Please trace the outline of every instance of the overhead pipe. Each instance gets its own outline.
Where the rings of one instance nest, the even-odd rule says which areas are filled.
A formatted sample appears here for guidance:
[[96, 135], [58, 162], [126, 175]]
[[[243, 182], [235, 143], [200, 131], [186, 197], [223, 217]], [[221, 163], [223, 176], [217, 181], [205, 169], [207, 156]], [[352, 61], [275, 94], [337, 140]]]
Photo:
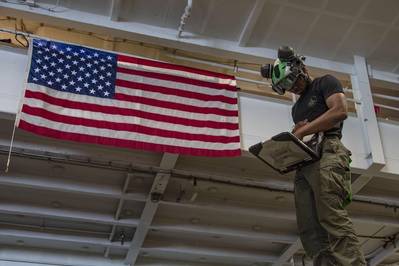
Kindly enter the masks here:
[[[272, 186], [259, 182], [242, 179], [229, 179], [229, 177], [212, 175], [189, 171], [174, 169], [170, 170], [159, 167], [128, 164], [113, 164], [109, 162], [94, 162], [89, 159], [89, 157], [78, 158], [74, 158], [70, 155], [51, 152], [47, 152], [43, 153], [36, 150], [26, 149], [18, 147], [13, 147], [12, 156], [26, 158], [62, 163], [73, 165], [78, 165], [102, 169], [109, 169], [118, 171], [129, 172], [133, 171], [139, 173], [155, 174], [158, 173], [170, 173], [174, 178], [191, 179], [195, 177], [200, 180], [226, 184], [246, 187], [291, 194], [293, 191], [291, 187], [282, 185]], [[354, 202], [364, 203], [377, 206], [382, 206], [392, 208], [398, 208], [399, 206], [390, 202], [383, 203], [374, 199], [367, 198], [358, 198], [356, 194], [354, 197]], [[8, 154], [8, 147], [0, 145], [0, 154]]]
[[180, 24], [178, 30], [177, 38], [180, 38], [182, 33], [184, 29], [184, 27], [188, 18], [191, 14], [192, 6], [192, 0], [188, 0], [183, 14], [181, 18]]

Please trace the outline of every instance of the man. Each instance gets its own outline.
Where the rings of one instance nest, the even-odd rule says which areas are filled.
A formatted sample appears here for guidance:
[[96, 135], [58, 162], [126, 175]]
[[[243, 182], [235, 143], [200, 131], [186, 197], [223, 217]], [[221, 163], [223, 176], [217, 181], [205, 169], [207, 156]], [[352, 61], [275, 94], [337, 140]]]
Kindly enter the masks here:
[[346, 100], [342, 86], [336, 78], [330, 75], [326, 75], [313, 80], [309, 75], [303, 62], [304, 58], [295, 55], [291, 47], [282, 47], [279, 51], [279, 56], [271, 70], [272, 88], [280, 94], [288, 91], [300, 96], [292, 109], [292, 115], [295, 125], [292, 133], [301, 140], [308, 135], [323, 132], [324, 136], [321, 149], [321, 159], [317, 162], [297, 170], [295, 181], [295, 199], [298, 229], [302, 244], [308, 256], [312, 257], [315, 265], [341, 266], [366, 265], [364, 257], [360, 249], [359, 243], [352, 224], [345, 207], [351, 200], [350, 152], [341, 142], [343, 122], [347, 117], [347, 109]]

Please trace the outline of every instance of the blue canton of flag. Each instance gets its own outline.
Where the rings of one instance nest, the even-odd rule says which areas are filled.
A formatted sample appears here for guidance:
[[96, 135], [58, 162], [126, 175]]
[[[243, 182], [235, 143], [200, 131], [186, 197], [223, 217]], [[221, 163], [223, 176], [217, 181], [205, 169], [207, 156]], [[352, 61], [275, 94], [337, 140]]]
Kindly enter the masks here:
[[65, 92], [92, 96], [104, 98], [113, 98], [115, 91], [115, 86], [117, 59], [115, 54], [74, 45], [50, 41], [34, 39], [33, 45], [31, 65], [28, 80], [29, 83], [33, 83], [45, 86], [49, 88]]

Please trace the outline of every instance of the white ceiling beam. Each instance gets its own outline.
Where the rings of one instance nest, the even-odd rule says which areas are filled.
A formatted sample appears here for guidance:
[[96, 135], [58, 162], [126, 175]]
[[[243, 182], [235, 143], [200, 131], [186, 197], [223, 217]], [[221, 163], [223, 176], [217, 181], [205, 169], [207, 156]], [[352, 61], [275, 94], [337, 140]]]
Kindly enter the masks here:
[[[141, 247], [142, 247], [147, 234], [150, 228], [151, 224], [159, 205], [159, 203], [162, 198], [165, 191], [171, 175], [170, 173], [158, 173], [155, 178], [151, 190], [144, 207], [139, 223], [137, 227], [131, 244], [128, 251], [125, 259], [125, 263], [131, 265], [135, 265], [137, 259], [139, 255]], [[173, 169], [175, 166], [178, 158], [178, 154], [164, 153], [160, 164], [160, 168], [165, 169]]]
[[[170, 206], [180, 206], [185, 208], [198, 209], [204, 211], [211, 211], [216, 212], [220, 214], [224, 212], [231, 214], [232, 213], [245, 217], [254, 217], [271, 218], [285, 220], [295, 221], [296, 219], [295, 211], [287, 209], [264, 209], [266, 208], [259, 209], [249, 208], [249, 206], [244, 206], [240, 207], [232, 205], [224, 204], [220, 204], [212, 202], [202, 203], [197, 203], [195, 204], [183, 202], [169, 202], [162, 201], [162, 205], [163, 204]], [[382, 225], [391, 226], [397, 228], [399, 227], [399, 222], [397, 219], [390, 216], [386, 216], [378, 215], [374, 216], [369, 212], [365, 214], [361, 213], [355, 213], [350, 216], [353, 221], [376, 225]], [[379, 207], [371, 205], [374, 210], [376, 207], [382, 211], [387, 209], [383, 206]]]
[[[227, 210], [234, 213], [250, 216], [256, 216], [272, 218], [294, 220], [295, 216], [294, 212], [290, 210], [285, 211], [279, 210], [274, 211], [270, 209], [249, 209], [248, 206], [244, 206], [240, 207], [236, 206], [222, 205], [213, 203], [206, 206], [202, 206], [197, 204], [185, 203], [184, 206], [191, 208], [196, 208], [216, 211], [217, 212]], [[77, 214], [71, 213], [72, 217], [68, 217], [73, 220], [80, 219], [86, 220], [87, 219], [93, 222], [103, 221], [100, 223], [113, 224], [112, 217], [106, 216], [107, 218], [103, 217], [98, 219], [96, 218], [91, 219], [90, 216], [88, 217], [85, 216], [81, 217], [81, 213]], [[362, 217], [367, 220], [365, 222], [378, 223], [379, 222], [397, 227], [399, 223], [391, 221], [387, 218], [382, 218], [380, 221], [380, 218], [374, 219], [370, 218], [370, 214]], [[172, 205], [179, 207], [183, 203], [169, 202], [163, 202], [163, 204]], [[55, 219], [59, 215], [66, 218], [71, 215], [61, 213], [54, 216]], [[14, 207], [11, 207], [8, 209], [5, 207], [5, 212], [12, 211]], [[202, 173], [190, 173], [194, 176], [200, 176]], [[216, 180], [224, 180], [223, 177], [215, 177]], [[29, 150], [30, 154], [34, 154], [35, 150]], [[38, 216], [34, 215], [36, 211], [32, 209], [32, 216]], [[226, 182], [231, 181], [226, 176]], [[243, 179], [242, 185], [246, 185]], [[121, 222], [115, 222], [116, 226]], [[135, 223], [132, 223], [131, 226], [135, 226]], [[370, 202], [373, 202], [373, 199], [370, 199]], [[0, 212], [2, 210], [0, 204]], [[40, 208], [40, 207], [31, 207], [34, 208]], [[45, 215], [48, 212], [44, 211]], [[15, 149], [19, 149], [16, 146]], [[176, 173], [180, 173], [178, 170]], [[7, 204], [3, 206], [9, 206]], [[127, 222], [127, 223], [129, 227], [129, 222]], [[182, 173], [185, 174], [184, 170]], [[356, 216], [353, 218], [356, 219]], [[208, 178], [211, 176], [207, 176]]]
[[[267, 217], [274, 217], [284, 219], [286, 218], [289, 219], [295, 218], [295, 215], [289, 210], [285, 213], [280, 210], [276, 211], [270, 210], [266, 212], [259, 212], [259, 210], [253, 210], [246, 208], [239, 208], [238, 213], [242, 213], [246, 215], [253, 215], [257, 216], [259, 215]], [[196, 176], [218, 180], [224, 182], [232, 182], [231, 178], [220, 176], [203, 175], [198, 172], [191, 172], [176, 170], [174, 170], [173, 173], [185, 175], [186, 174], [191, 174], [192, 176]], [[73, 153], [62, 154], [54, 153], [60, 151], [57, 149], [55, 149], [48, 145], [47, 153], [46, 157], [50, 157], [53, 155], [59, 158], [68, 156], [72, 158], [75, 156]], [[15, 145], [13, 150], [24, 149], [20, 152], [27, 152], [31, 155], [35, 155], [36, 153], [41, 154], [40, 149], [39, 151], [33, 150], [28, 147]], [[262, 188], [261, 184], [253, 181], [250, 182], [245, 180], [234, 180], [233, 184], [238, 185], [248, 185], [255, 186], [259, 185], [259, 188]], [[191, 205], [195, 208], [209, 208], [217, 211], [231, 208], [229, 206], [219, 206], [221, 207], [213, 206], [207, 206]], [[170, 202], [164, 202], [164, 204], [173, 205], [178, 205], [182, 203]], [[280, 188], [289, 192], [290, 189], [284, 186]], [[277, 184], [276, 189], [277, 189], [281, 186]], [[192, 206], [189, 204], [183, 204], [186, 206]], [[374, 202], [371, 198], [369, 202]], [[232, 211], [236, 211], [238, 210], [230, 210]]]
[[[4, 265], [12, 264], [8, 262], [15, 262], [15, 265], [20, 265], [24, 263], [35, 265], [39, 264], [42, 265], [60, 265], [61, 261], [63, 265], [84, 266], [125, 266], [121, 260], [116, 258], [112, 260], [101, 257], [96, 254], [85, 252], [85, 253], [74, 251], [62, 251], [54, 249], [50, 250], [35, 248], [21, 247], [5, 246], [0, 249], [0, 263], [4, 261]], [[68, 262], [68, 264], [64, 263]]]
[[[132, 173], [128, 173], [126, 178], [125, 179], [121, 192], [121, 196], [118, 203], [118, 206], [114, 217], [116, 221], [120, 219], [120, 215], [123, 208], [124, 201], [125, 201], [123, 197], [122, 196], [125, 195], [129, 185], [130, 181], [133, 177], [133, 175]], [[116, 225], [112, 225], [111, 233], [110, 233], [109, 237], [109, 241], [112, 242], [114, 238], [117, 228], [117, 226]], [[108, 257], [109, 256], [110, 248], [106, 248], [105, 252], [104, 253], [104, 257]]]
[[398, 84], [399, 82], [399, 75], [394, 73], [383, 71], [376, 70], [370, 67], [369, 68], [369, 77], [372, 79], [390, 82], [396, 84]]
[[279, 243], [291, 244], [295, 242], [298, 236], [291, 234], [279, 233], [275, 233], [261, 230], [257, 231], [246, 230], [242, 228], [234, 227], [228, 224], [221, 226], [212, 225], [186, 224], [179, 222], [172, 222], [164, 220], [160, 220], [155, 224], [151, 225], [151, 229], [158, 230], [162, 232], [175, 232], [177, 236], [177, 234], [188, 234], [209, 235], [225, 237], [233, 237], [243, 239], [250, 239], [254, 241], [258, 240], [274, 242]]
[[238, 43], [240, 47], [246, 46], [252, 33], [257, 21], [263, 10], [264, 5], [266, 1], [267, 0], [256, 0], [245, 24], [240, 35]]
[[[121, 38], [133, 39], [141, 41], [194, 52], [207, 53], [211, 55], [233, 58], [239, 60], [253, 60], [261, 63], [265, 60], [275, 59], [277, 55], [277, 50], [273, 49], [257, 47], [240, 47], [236, 41], [223, 40], [204, 36], [200, 36], [190, 33], [186, 33], [187, 38], [179, 39], [176, 35], [176, 30], [134, 22], [126, 22], [122, 23], [111, 21], [103, 16], [92, 13], [69, 9], [64, 12], [55, 13], [40, 9], [32, 9], [26, 6], [0, 2], [0, 5], [7, 14], [11, 16], [23, 16], [27, 19], [32, 19], [62, 27], [67, 23], [70, 28], [76, 28], [89, 31]], [[338, 72], [349, 74], [353, 74], [353, 65], [315, 57], [307, 56], [307, 66]], [[387, 81], [395, 83], [399, 83], [399, 74], [383, 71], [375, 71], [378, 73], [373, 78]], [[290, 6], [285, 3], [279, 3], [283, 6]], [[371, 69], [370, 74], [375, 70]]]
[[144, 193], [123, 193], [116, 187], [87, 183], [76, 181], [65, 181], [51, 177], [41, 176], [35, 176], [21, 175], [23, 174], [9, 172], [7, 174], [0, 176], [0, 185], [15, 187], [34, 189], [59, 192], [64, 193], [70, 193], [88, 196], [95, 198], [99, 197], [106, 198], [110, 198], [136, 201], [143, 202], [146, 200], [147, 195]]
[[302, 244], [299, 238], [297, 238], [297, 240], [284, 251], [277, 260], [273, 264], [273, 266], [281, 266], [287, 263], [288, 260], [297, 252], [302, 248]]
[[119, 19], [122, 3], [123, 0], [111, 0], [111, 4], [110, 8], [109, 17], [111, 21], [119, 21]]
[[247, 205], [239, 204], [242, 206], [237, 206], [237, 202], [232, 203], [226, 202], [222, 203], [218, 203], [214, 201], [209, 200], [208, 202], [195, 202], [197, 203], [183, 202], [164, 201], [160, 202], [164, 205], [178, 208], [183, 207], [183, 208], [196, 209], [203, 211], [221, 212], [233, 213], [239, 215], [243, 217], [255, 217], [272, 218], [286, 220], [296, 220], [295, 210], [291, 209], [266, 208], [266, 206], [263, 208], [255, 208]]
[[[255, 60], [262, 62], [266, 59], [275, 59], [277, 55], [277, 50], [273, 49], [257, 47], [240, 47], [236, 41], [223, 40], [204, 36], [200, 36], [190, 33], [184, 33], [188, 38], [177, 38], [175, 30], [151, 25], [134, 22], [126, 22], [122, 23], [110, 21], [103, 16], [92, 13], [69, 9], [64, 12], [54, 13], [39, 9], [31, 9], [24, 6], [19, 6], [1, 2], [0, 4], [9, 15], [21, 16], [22, 15], [27, 19], [29, 18], [62, 27], [67, 23], [70, 28], [76, 27], [80, 29], [118, 37], [138, 40], [142, 41], [189, 51], [205, 53], [218, 56], [232, 57], [238, 60]], [[345, 73], [352, 73], [352, 65], [314, 57], [307, 56], [307, 65], [324, 69]]]
[[[277, 211], [261, 209], [263, 210], [251, 210], [244, 206], [240, 208], [234, 207], [228, 206], [222, 205], [220, 206], [212, 204], [207, 206], [203, 206], [190, 204], [183, 204], [186, 206], [196, 208], [206, 208], [210, 210], [218, 211], [222, 211], [227, 209], [232, 212], [236, 212], [237, 214], [254, 215], [255, 217], [260, 215], [261, 217], [278, 218], [292, 220], [290, 219], [295, 219], [295, 214], [288, 209], [287, 212], [283, 212], [280, 210]], [[387, 224], [387, 225], [391, 224], [397, 228], [398, 222], [393, 222], [389, 220], [384, 219], [380, 222]], [[164, 204], [174, 205], [178, 205], [182, 203], [168, 202], [164, 202]], [[226, 177], [226, 180], [219, 176], [214, 179], [219, 180], [232, 181]], [[201, 176], [201, 173], [195, 173], [189, 172], [194, 176]], [[28, 148], [29, 154], [35, 154], [36, 150], [29, 150]], [[112, 224], [112, 222], [106, 219], [105, 224]], [[58, 151], [59, 150], [51, 150], [50, 145], [48, 152]], [[243, 179], [242, 181], [242, 185], [247, 185]], [[375, 223], [373, 218], [367, 220], [372, 220], [371, 223]], [[88, 219], [94, 222], [97, 219]], [[68, 155], [74, 157], [73, 153]], [[19, 148], [15, 147], [15, 151]], [[181, 174], [185, 174], [184, 170]], [[56, 155], [61, 157], [61, 154]], [[377, 218], [378, 222], [381, 221]], [[180, 173], [178, 170], [176, 173]], [[250, 185], [256, 185], [255, 183]], [[37, 216], [36, 214], [31, 216]], [[67, 214], [62, 216], [68, 216]], [[206, 177], [211, 178], [207, 175]], [[241, 184], [240, 182], [236, 184]], [[374, 200], [369, 200], [372, 202]], [[33, 210], [33, 215], [35, 212]], [[65, 154], [62, 155], [65, 156]], [[86, 219], [86, 217], [83, 218]]]
[[129, 246], [130, 242], [125, 242], [124, 246], [119, 242], [110, 242], [105, 238], [78, 235], [66, 234], [51, 232], [46, 232], [46, 229], [44, 228], [34, 230], [31, 228], [27, 229], [15, 227], [6, 227], [2, 225], [0, 227], [0, 237], [11, 237], [16, 238], [23, 241], [28, 239], [31, 240], [39, 240], [49, 242], [55, 242], [67, 244], [83, 245], [87, 245], [108, 248], [106, 247], [111, 247], [115, 249], [122, 249], [127, 250]]
[[386, 165], [384, 154], [377, 118], [374, 109], [374, 105], [369, 78], [368, 70], [366, 61], [364, 57], [354, 56], [354, 67], [355, 73], [351, 75], [352, 88], [356, 111], [358, 115], [359, 121], [361, 123], [365, 141], [364, 140], [366, 151], [369, 155], [369, 169], [373, 171], [378, 171]]
[[151, 244], [147, 247], [143, 247], [141, 251], [147, 253], [156, 257], [157, 255], [172, 254], [175, 256], [190, 256], [194, 257], [195, 256], [209, 258], [209, 261], [217, 260], [224, 263], [236, 265], [240, 262], [247, 264], [248, 262], [259, 263], [272, 262], [276, 261], [277, 257], [273, 254], [268, 254], [265, 252], [246, 252], [238, 250], [234, 250], [226, 248], [208, 247], [198, 246], [188, 246], [184, 243], [179, 244], [170, 243], [166, 244], [157, 245]]
[[130, 218], [116, 221], [112, 215], [101, 214], [87, 211], [73, 210], [67, 210], [44, 207], [41, 206], [25, 205], [17, 203], [12, 203], [0, 202], [0, 213], [16, 215], [22, 215], [36, 217], [41, 217], [57, 219], [68, 221], [76, 221], [93, 223], [98, 224], [104, 224], [122, 226], [132, 227], [136, 227], [139, 221], [136, 219]]

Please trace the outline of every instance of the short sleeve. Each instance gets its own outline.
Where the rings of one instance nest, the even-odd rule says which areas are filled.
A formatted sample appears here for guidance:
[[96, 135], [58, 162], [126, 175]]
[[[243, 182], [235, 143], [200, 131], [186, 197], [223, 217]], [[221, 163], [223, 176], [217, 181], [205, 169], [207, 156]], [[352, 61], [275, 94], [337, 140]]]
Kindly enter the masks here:
[[342, 85], [338, 79], [331, 75], [326, 75], [321, 78], [321, 82], [320, 87], [323, 97], [325, 100], [330, 96], [335, 93], [344, 93], [342, 86]]

